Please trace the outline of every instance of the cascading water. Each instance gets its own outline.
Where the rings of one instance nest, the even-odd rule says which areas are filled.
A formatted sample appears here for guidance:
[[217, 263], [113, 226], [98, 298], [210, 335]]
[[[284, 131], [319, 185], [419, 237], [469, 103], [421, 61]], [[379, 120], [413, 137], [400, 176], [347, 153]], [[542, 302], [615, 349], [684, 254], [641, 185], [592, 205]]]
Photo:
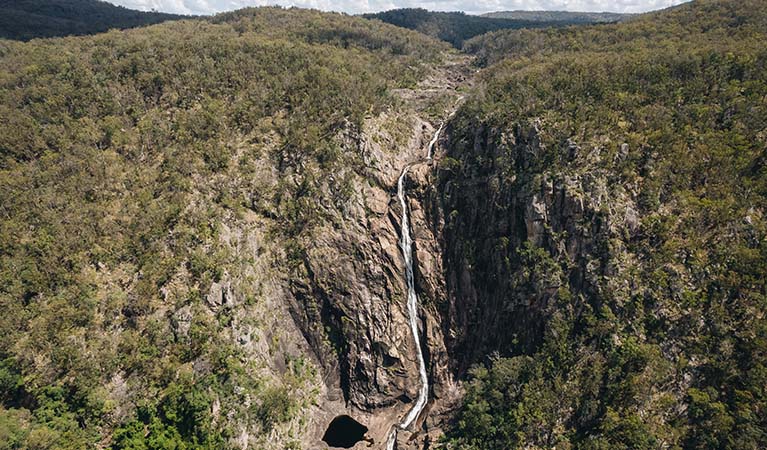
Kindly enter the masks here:
[[403, 429], [409, 427], [424, 408], [428, 397], [428, 379], [424, 357], [421, 348], [417, 324], [418, 312], [418, 299], [415, 291], [414, 280], [412, 246], [412, 240], [410, 236], [409, 221], [405, 194], [404, 181], [409, 167], [405, 167], [398, 181], [398, 195], [402, 209], [402, 220], [400, 245], [404, 256], [406, 269], [406, 277], [408, 293], [407, 305], [410, 325], [418, 360], [421, 385], [416, 403], [400, 425]]
[[426, 155], [427, 160], [431, 160], [433, 155], [433, 149], [435, 145], [444, 126], [444, 121], [438, 128], [429, 144], [427, 150], [427, 157]]
[[[406, 268], [405, 272], [408, 296], [407, 297], [407, 306], [410, 326], [418, 359], [420, 380], [421, 384], [416, 402], [409, 412], [398, 426], [402, 429], [407, 429], [418, 417], [426, 405], [428, 399], [429, 383], [424, 356], [422, 351], [418, 329], [418, 300], [415, 290], [415, 284], [413, 266], [412, 241], [410, 234], [410, 229], [406, 196], [404, 184], [410, 165], [406, 165], [397, 182], [397, 194], [402, 210], [400, 246], [403, 254]], [[434, 147], [443, 128], [442, 123], [435, 133], [428, 146], [426, 159], [431, 160]], [[396, 443], [397, 433], [397, 427], [393, 427], [389, 434], [386, 449], [393, 450]]]

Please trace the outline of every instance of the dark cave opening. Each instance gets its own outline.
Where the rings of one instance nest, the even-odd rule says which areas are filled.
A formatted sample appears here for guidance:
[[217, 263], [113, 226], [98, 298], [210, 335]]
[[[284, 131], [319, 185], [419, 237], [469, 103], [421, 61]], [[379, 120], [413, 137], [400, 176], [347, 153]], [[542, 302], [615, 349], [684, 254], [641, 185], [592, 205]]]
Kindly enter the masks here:
[[347, 415], [341, 415], [333, 419], [329, 425], [322, 439], [325, 442], [331, 447], [350, 448], [363, 439], [368, 429], [368, 428]]

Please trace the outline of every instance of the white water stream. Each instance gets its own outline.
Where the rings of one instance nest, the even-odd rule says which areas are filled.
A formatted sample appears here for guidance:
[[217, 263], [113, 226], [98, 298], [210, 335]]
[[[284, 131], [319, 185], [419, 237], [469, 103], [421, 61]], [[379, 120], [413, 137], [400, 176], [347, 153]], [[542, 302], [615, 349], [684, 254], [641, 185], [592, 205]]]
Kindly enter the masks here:
[[[415, 284], [413, 266], [413, 256], [406, 194], [404, 186], [406, 176], [411, 166], [406, 164], [398, 180], [397, 187], [397, 195], [401, 205], [402, 211], [400, 244], [406, 267], [405, 274], [408, 294], [407, 299], [407, 305], [409, 322], [419, 365], [420, 386], [417, 399], [410, 411], [398, 425], [400, 429], [407, 429], [417, 419], [424, 408], [428, 400], [429, 383], [424, 356], [422, 351], [418, 329], [418, 300], [415, 290]], [[437, 129], [428, 145], [426, 159], [431, 161], [433, 154], [433, 149], [443, 128], [444, 123]], [[386, 450], [394, 450], [398, 431], [394, 426], [388, 435]]]

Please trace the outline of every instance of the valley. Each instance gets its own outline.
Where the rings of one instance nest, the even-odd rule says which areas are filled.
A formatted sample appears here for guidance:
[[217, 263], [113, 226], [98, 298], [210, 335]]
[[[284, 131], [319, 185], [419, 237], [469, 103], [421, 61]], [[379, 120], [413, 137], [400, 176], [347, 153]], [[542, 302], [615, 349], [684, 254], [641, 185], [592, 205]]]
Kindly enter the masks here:
[[165, 23], [58, 38], [0, 41], [0, 449], [369, 449], [404, 450], [585, 449], [752, 449], [767, 446], [767, 200], [767, 8], [762, 0], [698, 0], [661, 11], [632, 15], [500, 12], [495, 19], [407, 9], [365, 17], [296, 8], [258, 7], [204, 17], [153, 17]]

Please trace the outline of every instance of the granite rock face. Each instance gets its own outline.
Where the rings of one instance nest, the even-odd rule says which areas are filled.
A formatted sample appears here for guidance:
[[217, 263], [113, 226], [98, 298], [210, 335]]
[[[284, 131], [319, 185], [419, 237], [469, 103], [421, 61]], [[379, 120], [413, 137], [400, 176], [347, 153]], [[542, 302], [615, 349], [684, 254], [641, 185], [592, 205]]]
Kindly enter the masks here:
[[[365, 438], [353, 448], [383, 448], [391, 431], [413, 407], [420, 387], [418, 354], [409, 324], [404, 260], [400, 246], [402, 207], [397, 196], [397, 182], [405, 167], [410, 167], [404, 182], [413, 244], [414, 272], [418, 302], [417, 327], [429, 380], [428, 404], [414, 425], [398, 433], [398, 449], [422, 449], [435, 442], [461, 394], [446, 347], [440, 306], [447, 298], [439, 231], [441, 212], [429, 210], [434, 204], [425, 200], [434, 194], [433, 186], [437, 181], [434, 162], [427, 159], [428, 147], [441, 122], [452, 114], [461, 97], [456, 88], [468, 82], [469, 61], [463, 57], [449, 57], [442, 69], [437, 70], [415, 88], [394, 91], [408, 107], [368, 118], [361, 131], [349, 132], [345, 139], [344, 151], [355, 155], [360, 164], [348, 167], [333, 177], [349, 180], [348, 200], [339, 205], [317, 205], [327, 220], [308, 237], [297, 244], [303, 250], [293, 257], [292, 272], [283, 274], [291, 320], [300, 331], [310, 357], [320, 369], [323, 384], [316, 409], [309, 413], [310, 429], [303, 441], [306, 448], [322, 448], [325, 444], [318, 440], [334, 417], [347, 414], [369, 428]], [[437, 111], [432, 105], [437, 100], [444, 110]], [[215, 304], [220, 300], [216, 291], [210, 301]]]
[[[460, 378], [472, 364], [489, 354], [516, 354], [532, 351], [540, 342], [558, 290], [567, 287], [575, 296], [594, 297], [604, 288], [603, 277], [633, 265], [624, 245], [639, 230], [639, 217], [634, 195], [619, 185], [609, 185], [608, 174], [600, 168], [600, 149], [584, 149], [571, 140], [560, 152], [567, 160], [564, 165], [553, 165], [545, 158], [550, 154], [541, 142], [542, 125], [534, 121], [511, 130], [500, 130], [478, 125], [473, 131], [473, 136], [457, 136], [452, 128], [448, 127], [434, 182], [424, 199], [431, 214], [430, 225], [440, 244], [446, 296], [437, 306], [453, 373]], [[623, 146], [620, 153], [629, 151]]]
[[[298, 269], [301, 276], [291, 278], [291, 313], [324, 373], [326, 393], [323, 420], [330, 418], [330, 411], [349, 413], [364, 422], [375, 445], [382, 444], [392, 425], [410, 409], [418, 391], [418, 365], [408, 325], [403, 260], [399, 246], [401, 208], [396, 197], [396, 180], [404, 164], [412, 164], [405, 180], [414, 248], [416, 290], [419, 297], [419, 329], [430, 381], [429, 405], [413, 430], [399, 434], [399, 449], [426, 448], [440, 436], [462, 395], [460, 382], [471, 365], [482, 361], [485, 355], [531, 352], [539, 345], [560, 289], [566, 288], [575, 296], [594, 298], [603, 290], [626, 291], [630, 288], [617, 275], [635, 264], [625, 245], [640, 228], [636, 194], [619, 185], [610, 185], [600, 150], [582, 148], [572, 141], [561, 151], [570, 161], [564, 166], [546, 166], [547, 151], [540, 137], [542, 126], [536, 122], [509, 132], [478, 126], [470, 140], [458, 139], [449, 125], [440, 139], [434, 161], [425, 160], [422, 154], [433, 128], [415, 119], [405, 154], [385, 132], [362, 146], [373, 183], [355, 183], [353, 199], [308, 243]], [[212, 303], [219, 303], [216, 291]]]
[[[378, 445], [383, 443], [390, 429], [410, 409], [418, 394], [419, 384], [417, 355], [408, 320], [404, 261], [399, 244], [402, 210], [396, 195], [396, 183], [403, 167], [412, 164], [406, 183], [408, 206], [413, 240], [417, 289], [419, 300], [419, 332], [432, 388], [429, 410], [443, 398], [455, 397], [442, 333], [441, 319], [435, 306], [445, 297], [441, 251], [420, 199], [433, 181], [432, 166], [423, 162], [426, 146], [436, 129], [414, 116], [411, 120], [410, 137], [404, 148], [382, 127], [372, 136], [364, 136], [361, 150], [368, 164], [366, 176], [355, 178], [351, 200], [341, 208], [330, 211], [331, 223], [315, 231], [313, 239], [302, 242], [305, 251], [296, 265], [295, 273], [289, 276], [290, 312], [323, 373], [325, 394], [314, 416], [315, 426], [320, 426], [335, 414], [350, 414], [370, 429], [366, 436]], [[402, 432], [403, 443], [399, 448], [423, 448], [416, 438], [412, 439]], [[211, 301], [216, 304], [219, 298], [216, 290]]]

